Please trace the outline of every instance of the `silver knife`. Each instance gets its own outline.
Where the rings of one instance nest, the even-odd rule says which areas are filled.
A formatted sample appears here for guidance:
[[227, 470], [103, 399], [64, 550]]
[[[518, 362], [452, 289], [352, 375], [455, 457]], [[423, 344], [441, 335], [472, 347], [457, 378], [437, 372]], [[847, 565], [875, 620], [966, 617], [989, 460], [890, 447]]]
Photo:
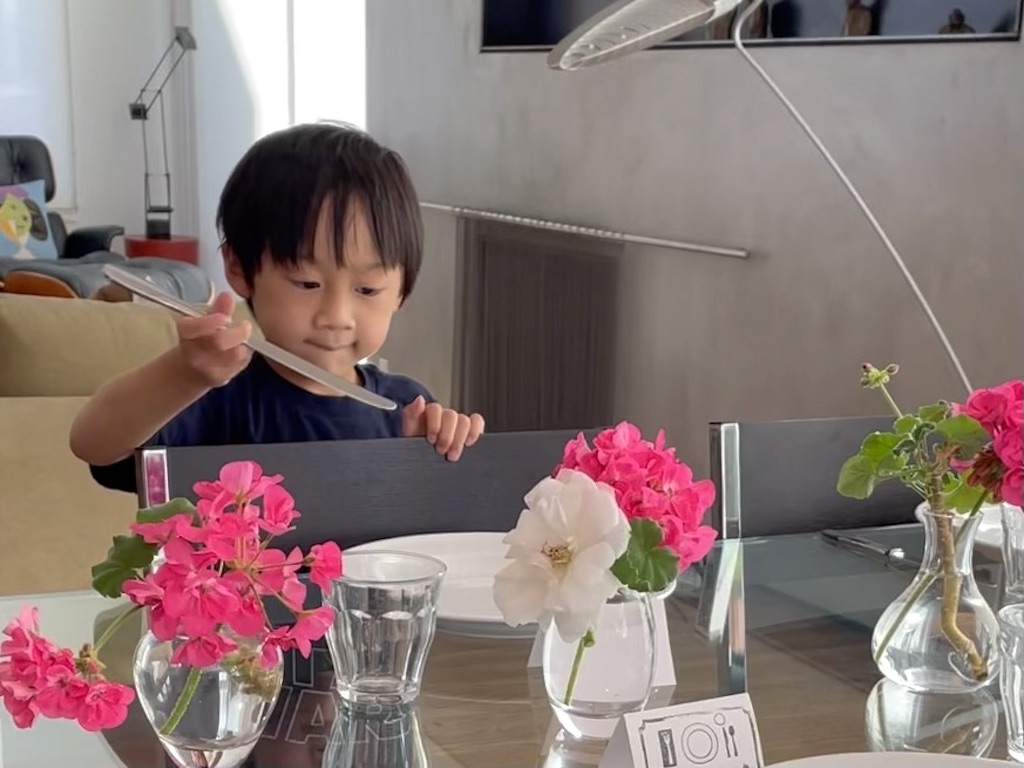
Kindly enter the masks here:
[[[394, 410], [398, 407], [394, 402], [312, 364], [274, 344], [262, 339], [250, 338], [245, 344], [254, 351], [322, 385], [381, 410]], [[104, 272], [108, 279], [137, 295], [181, 314], [195, 318], [203, 317], [207, 314], [160, 290], [153, 284], [117, 266], [105, 265]]]
[[887, 547], [881, 544], [858, 536], [846, 534], [836, 530], [827, 529], [820, 532], [821, 536], [827, 541], [837, 547], [875, 559], [879, 559], [896, 567], [904, 566], [911, 568], [918, 565], [908, 559], [904, 550], [900, 547]]

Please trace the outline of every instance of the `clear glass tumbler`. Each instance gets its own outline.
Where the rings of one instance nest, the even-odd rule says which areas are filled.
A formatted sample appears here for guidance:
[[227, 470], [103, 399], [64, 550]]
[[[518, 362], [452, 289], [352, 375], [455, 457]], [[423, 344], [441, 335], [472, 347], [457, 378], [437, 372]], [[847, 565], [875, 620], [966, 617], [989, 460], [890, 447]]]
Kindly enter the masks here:
[[1019, 507], [1003, 503], [1002, 508], [1002, 528], [1003, 532], [1002, 553], [1004, 564], [1004, 589], [1003, 604], [1024, 603], [1024, 511]]
[[367, 551], [345, 553], [343, 576], [333, 582], [325, 601], [336, 610], [336, 618], [328, 633], [328, 644], [335, 672], [335, 687], [343, 700], [354, 706], [404, 705], [413, 702], [419, 694], [424, 666], [434, 636], [437, 602], [446, 568], [444, 562], [424, 555], [391, 551]]
[[1004, 607], [999, 613], [1000, 629], [1000, 641], [1003, 658], [1001, 677], [1001, 692], [1006, 722], [1008, 752], [1013, 760], [1024, 764], [1024, 604], [1017, 604]]

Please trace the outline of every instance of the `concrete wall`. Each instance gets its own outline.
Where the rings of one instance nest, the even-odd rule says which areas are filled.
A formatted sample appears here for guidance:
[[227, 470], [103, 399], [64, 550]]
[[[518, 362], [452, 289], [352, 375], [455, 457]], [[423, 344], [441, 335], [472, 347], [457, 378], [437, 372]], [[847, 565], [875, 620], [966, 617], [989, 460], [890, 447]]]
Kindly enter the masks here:
[[[808, 141], [746, 64], [731, 49], [645, 52], [589, 71], [558, 73], [547, 70], [543, 54], [478, 54], [481, 4], [452, 0], [394, 0], [370, 4], [368, 16], [368, 127], [406, 156], [423, 199], [693, 241], [749, 247], [755, 252], [750, 262], [642, 247], [628, 247], [618, 339], [623, 366], [617, 386], [617, 411], [649, 431], [664, 425], [686, 459], [704, 468], [708, 420], [852, 415], [885, 412], [877, 396], [858, 389], [858, 366], [863, 360], [904, 365], [894, 393], [905, 403], [962, 396], [962, 388], [918, 306], [869, 227]], [[822, 134], [887, 226], [943, 322], [975, 386], [1019, 376], [1024, 365], [1024, 215], [1024, 45], [1017, 43], [777, 48], [755, 53]], [[453, 303], [455, 228], [450, 215], [429, 213], [427, 271], [385, 351], [392, 368], [419, 376], [442, 396], [448, 393], [453, 313], [438, 309]]]

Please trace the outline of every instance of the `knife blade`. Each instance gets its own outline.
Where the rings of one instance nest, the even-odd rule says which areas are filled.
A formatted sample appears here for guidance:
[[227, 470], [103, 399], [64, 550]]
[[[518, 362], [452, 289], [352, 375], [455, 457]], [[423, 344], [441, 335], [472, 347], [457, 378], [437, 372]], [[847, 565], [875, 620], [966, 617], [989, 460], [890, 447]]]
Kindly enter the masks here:
[[[396, 403], [327, 371], [282, 348], [263, 339], [251, 338], [245, 342], [250, 349], [315, 382], [381, 410], [391, 411], [397, 408]], [[115, 265], [105, 265], [104, 273], [109, 280], [139, 296], [185, 316], [196, 318], [204, 317], [206, 313], [162, 291], [153, 284]]]
[[820, 531], [820, 536], [832, 545], [867, 557], [871, 559], [879, 560], [895, 568], [902, 569], [916, 569], [920, 564], [908, 558], [902, 547], [887, 547], [879, 543], [857, 536], [830, 529]]

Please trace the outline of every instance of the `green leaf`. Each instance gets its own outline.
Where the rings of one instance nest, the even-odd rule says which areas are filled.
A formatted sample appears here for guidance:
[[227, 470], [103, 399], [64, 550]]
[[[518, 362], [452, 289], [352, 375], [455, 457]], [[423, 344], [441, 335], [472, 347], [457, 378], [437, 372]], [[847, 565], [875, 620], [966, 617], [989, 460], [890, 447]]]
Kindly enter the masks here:
[[183, 498], [175, 498], [164, 504], [139, 510], [136, 515], [136, 521], [139, 523], [150, 523], [161, 522], [170, 518], [176, 515], [183, 514], [196, 515], [196, 508], [191, 502]]
[[920, 444], [929, 435], [936, 431], [936, 425], [930, 422], [920, 421], [915, 425], [910, 434], [910, 439], [915, 443]]
[[914, 415], [904, 415], [896, 420], [894, 424], [895, 431], [899, 434], [904, 435], [909, 435], [920, 422], [920, 419]]
[[959, 447], [958, 453], [963, 457], [973, 456], [979, 449], [991, 439], [989, 435], [977, 421], [965, 414], [962, 414], [941, 420], [936, 426], [937, 430], [945, 439], [948, 443]]
[[905, 436], [894, 448], [894, 452], [901, 454], [914, 450], [915, 442], [911, 439]]
[[669, 586], [677, 577], [679, 558], [672, 551], [662, 546], [663, 536], [661, 528], [655, 521], [644, 518], [637, 518], [631, 521], [631, 534], [626, 551], [616, 561], [611, 568], [612, 572], [624, 586], [638, 592], [658, 592]]
[[157, 550], [156, 545], [148, 544], [141, 537], [120, 535], [114, 537], [112, 546], [108, 552], [106, 560], [92, 567], [92, 586], [101, 595], [112, 598], [121, 597], [123, 581], [138, 576], [138, 571], [150, 565]]
[[918, 411], [918, 418], [923, 421], [935, 424], [943, 420], [947, 417], [949, 408], [948, 403], [942, 402], [938, 402], [930, 405], [922, 406]]
[[868, 457], [859, 454], [847, 460], [842, 466], [837, 484], [837, 490], [841, 495], [858, 499], [865, 499], [869, 497], [878, 483], [885, 478], [879, 476], [873, 463]]
[[886, 459], [891, 458], [895, 448], [901, 441], [901, 436], [891, 433], [876, 432], [869, 435], [862, 444], [859, 454], [870, 460], [873, 466], [877, 467]]
[[989, 495], [979, 487], [968, 485], [965, 481], [955, 474], [948, 474], [943, 496], [947, 508], [961, 513], [970, 512], [978, 503], [980, 497], [983, 493]]

